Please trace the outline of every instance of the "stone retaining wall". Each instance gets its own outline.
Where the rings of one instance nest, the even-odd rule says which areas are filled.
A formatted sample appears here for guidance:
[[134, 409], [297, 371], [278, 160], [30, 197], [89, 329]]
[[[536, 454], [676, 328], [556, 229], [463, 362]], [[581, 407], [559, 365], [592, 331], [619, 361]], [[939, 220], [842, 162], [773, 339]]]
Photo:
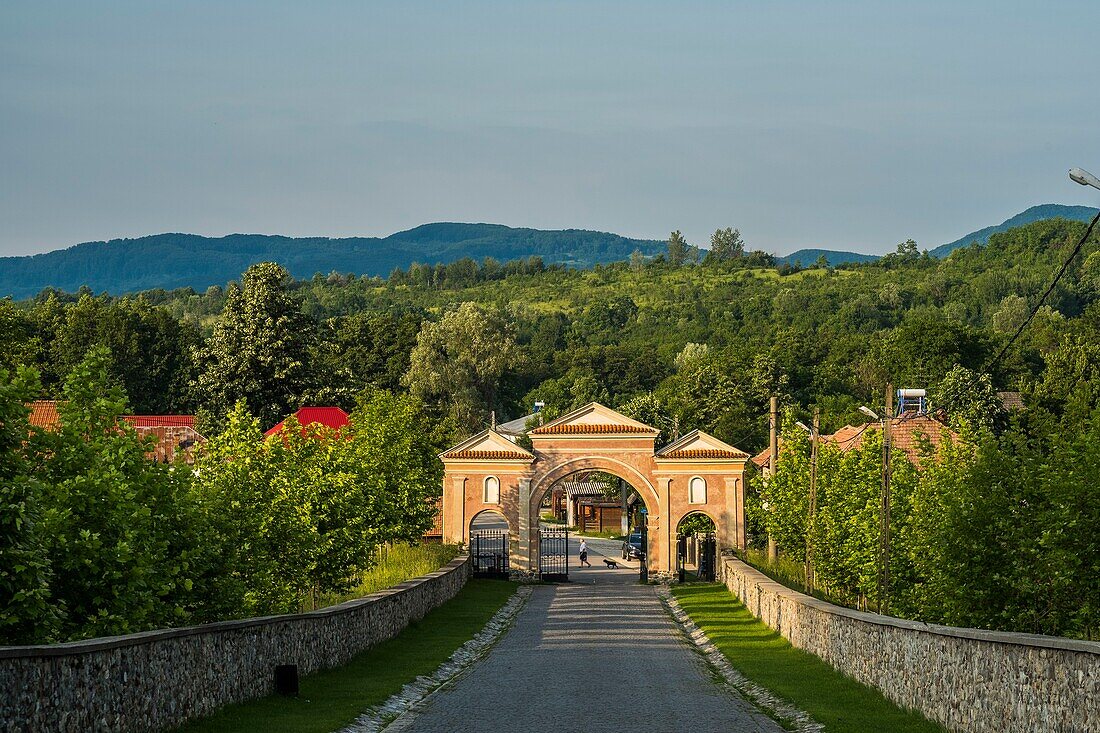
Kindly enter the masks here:
[[792, 591], [734, 557], [723, 557], [723, 581], [754, 615], [788, 639], [793, 646], [815, 654], [846, 675], [878, 689], [900, 706], [915, 710], [955, 731], [1002, 733], [1049, 731], [1053, 733], [1081, 733], [1100, 730], [1100, 643], [1046, 636], [939, 626], [850, 610]]
[[275, 665], [297, 664], [301, 675], [343, 664], [359, 653], [391, 637], [458, 593], [469, 578], [469, 556], [462, 556], [435, 572], [353, 601], [307, 613], [255, 618], [45, 646], [0, 647], [0, 730], [66, 733], [92, 731], [133, 732], [160, 731], [208, 714], [227, 704], [273, 694]]

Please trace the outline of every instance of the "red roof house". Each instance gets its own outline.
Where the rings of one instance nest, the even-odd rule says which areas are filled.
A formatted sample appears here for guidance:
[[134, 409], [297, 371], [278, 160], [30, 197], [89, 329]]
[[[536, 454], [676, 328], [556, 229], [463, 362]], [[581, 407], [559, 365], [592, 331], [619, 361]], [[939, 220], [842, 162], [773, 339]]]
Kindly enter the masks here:
[[136, 428], [147, 427], [185, 427], [195, 429], [195, 415], [125, 415], [120, 418], [126, 421]]
[[36, 428], [47, 430], [53, 430], [59, 423], [58, 401], [52, 400], [36, 400], [29, 404], [30, 409], [29, 420], [30, 425]]
[[[349, 415], [338, 407], [304, 407], [295, 412], [294, 416], [303, 429], [303, 435], [308, 425], [318, 424], [338, 431], [349, 423]], [[284, 421], [281, 421], [264, 434], [269, 437], [283, 431]]]

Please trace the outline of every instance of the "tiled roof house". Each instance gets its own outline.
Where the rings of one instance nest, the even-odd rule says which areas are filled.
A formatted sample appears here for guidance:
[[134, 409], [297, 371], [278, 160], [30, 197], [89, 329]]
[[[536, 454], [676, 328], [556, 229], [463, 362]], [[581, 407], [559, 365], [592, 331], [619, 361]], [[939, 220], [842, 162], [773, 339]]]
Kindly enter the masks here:
[[[925, 413], [907, 412], [891, 419], [891, 445], [893, 450], [903, 452], [911, 463], [919, 467], [922, 442], [926, 440], [934, 449], [942, 443], [945, 434], [955, 441], [959, 435], [942, 422]], [[842, 453], [859, 447], [869, 435], [880, 429], [879, 423], [869, 422], [858, 426], [848, 425], [831, 434], [824, 434], [820, 436], [822, 444], [835, 444]], [[751, 461], [759, 470], [767, 472], [770, 468], [770, 450], [767, 448], [752, 457]], [[781, 451], [783, 441], [781, 436], [779, 442]]]

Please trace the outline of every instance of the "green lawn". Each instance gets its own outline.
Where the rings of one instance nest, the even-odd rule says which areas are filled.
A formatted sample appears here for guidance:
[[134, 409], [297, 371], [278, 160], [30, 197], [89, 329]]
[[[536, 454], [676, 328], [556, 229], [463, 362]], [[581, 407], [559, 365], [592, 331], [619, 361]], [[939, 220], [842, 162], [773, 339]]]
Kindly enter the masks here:
[[894, 733], [942, 733], [944, 729], [917, 714], [900, 709], [877, 691], [842, 675], [816, 656], [794, 648], [784, 638], [755, 618], [724, 586], [717, 584], [692, 584], [673, 587], [673, 593], [683, 608], [741, 673], [751, 680], [773, 691], [823, 724], [829, 733], [863, 733], [867, 731], [890, 731]]
[[330, 733], [348, 724], [368, 706], [381, 703], [419, 675], [430, 673], [479, 630], [516, 590], [513, 582], [472, 579], [456, 597], [428, 614], [422, 621], [413, 623], [398, 636], [363, 653], [341, 668], [317, 673], [302, 679], [299, 698], [270, 697], [227, 707], [210, 717], [189, 724], [180, 729], [182, 733]]

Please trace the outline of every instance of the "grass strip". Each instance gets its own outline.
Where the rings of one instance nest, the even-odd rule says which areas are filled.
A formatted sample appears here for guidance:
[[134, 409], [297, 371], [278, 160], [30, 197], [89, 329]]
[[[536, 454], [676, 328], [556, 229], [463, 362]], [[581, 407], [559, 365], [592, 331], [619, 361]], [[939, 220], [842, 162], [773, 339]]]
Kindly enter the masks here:
[[322, 597], [321, 606], [334, 605], [349, 600], [360, 598], [376, 591], [392, 587], [406, 581], [440, 569], [458, 555], [459, 549], [457, 545], [439, 544], [424, 544], [412, 545], [400, 543], [395, 545], [378, 547], [379, 561], [371, 568], [362, 574], [359, 585], [350, 592], [342, 595], [329, 594]]
[[457, 648], [475, 635], [504, 604], [516, 589], [516, 583], [472, 578], [455, 598], [432, 611], [420, 621], [412, 623], [396, 637], [364, 652], [342, 667], [313, 674], [301, 680], [299, 698], [273, 696], [226, 707], [209, 717], [188, 724], [179, 730], [184, 733], [330, 733], [349, 724], [368, 706], [380, 704], [418, 676], [430, 673], [451, 656]]
[[765, 687], [808, 713], [830, 733], [863, 733], [867, 731], [890, 731], [894, 733], [942, 733], [946, 730], [915, 712], [903, 710], [874, 689], [845, 676], [814, 655], [795, 648], [779, 634], [755, 618], [725, 586], [717, 584], [691, 584], [672, 587], [672, 591], [682, 608], [745, 677]]

